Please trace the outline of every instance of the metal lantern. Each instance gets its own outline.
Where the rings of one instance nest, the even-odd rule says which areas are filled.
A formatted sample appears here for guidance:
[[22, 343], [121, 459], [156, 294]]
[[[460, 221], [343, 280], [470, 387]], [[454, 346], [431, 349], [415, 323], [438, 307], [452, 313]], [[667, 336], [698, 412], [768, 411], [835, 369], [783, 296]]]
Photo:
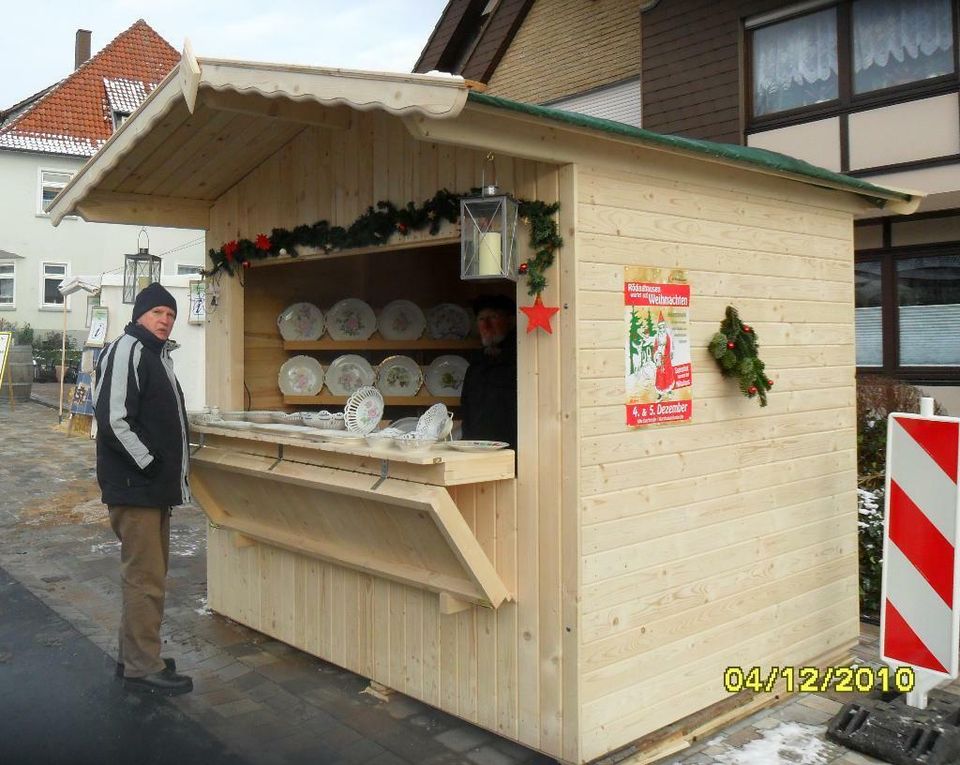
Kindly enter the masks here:
[[460, 212], [461, 228], [461, 278], [465, 280], [485, 280], [503, 278], [517, 281], [518, 257], [516, 243], [518, 204], [510, 195], [500, 192], [497, 186], [483, 186], [480, 197], [462, 199]]
[[154, 282], [159, 282], [161, 277], [161, 257], [149, 254], [149, 240], [147, 236], [147, 247], [140, 247], [140, 235], [147, 235], [144, 228], [138, 236], [138, 253], [124, 255], [124, 272], [122, 301], [126, 304], [135, 304], [136, 296], [144, 287]]

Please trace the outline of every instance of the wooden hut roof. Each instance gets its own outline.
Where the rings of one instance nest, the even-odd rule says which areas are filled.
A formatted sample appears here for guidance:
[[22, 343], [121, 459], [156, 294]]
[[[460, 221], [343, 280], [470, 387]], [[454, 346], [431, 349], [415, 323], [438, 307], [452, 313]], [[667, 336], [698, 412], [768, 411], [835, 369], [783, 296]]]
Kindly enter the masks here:
[[856, 194], [879, 206], [900, 212], [916, 206], [923, 195], [884, 188], [768, 151], [663, 135], [613, 122], [471, 92], [462, 78], [356, 71], [194, 58], [187, 48], [180, 63], [57, 197], [49, 211], [55, 225], [66, 215], [77, 214], [90, 221], [205, 228], [214, 201], [309, 125], [338, 130], [349, 129], [353, 112], [380, 109], [401, 118], [412, 133], [420, 138], [560, 163], [575, 162], [611, 141], [720, 163]]

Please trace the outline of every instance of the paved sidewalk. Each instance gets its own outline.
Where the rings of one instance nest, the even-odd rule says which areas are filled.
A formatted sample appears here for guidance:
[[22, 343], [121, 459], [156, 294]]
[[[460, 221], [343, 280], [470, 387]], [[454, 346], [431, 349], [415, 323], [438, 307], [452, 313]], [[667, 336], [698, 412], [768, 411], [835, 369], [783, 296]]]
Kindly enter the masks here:
[[[165, 701], [172, 711], [216, 740], [224, 758], [235, 756], [252, 765], [279, 763], [349, 763], [439, 765], [514, 765], [518, 763], [551, 763], [550, 759], [397, 693], [387, 704], [362, 693], [368, 681], [217, 615], [206, 609], [205, 518], [197, 508], [187, 507], [173, 512], [170, 576], [164, 632], [164, 655], [175, 656], [179, 668], [194, 677], [194, 693]], [[86, 680], [102, 694], [117, 693], [112, 673], [120, 599], [118, 545], [108, 525], [95, 482], [93, 443], [86, 437], [69, 437], [57, 429], [57, 411], [36, 403], [22, 403], [12, 411], [0, 405], [0, 566], [102, 653], [94, 678], [88, 662]], [[824, 741], [825, 723], [840, 706], [840, 701], [819, 693], [795, 697], [722, 730], [719, 734], [663, 761], [677, 765], [778, 765], [860, 765], [877, 762]], [[865, 657], [876, 657], [875, 629], [867, 628], [862, 648]], [[610, 757], [605, 762], [631, 762], [631, 757]], [[5, 649], [0, 632], [0, 673]], [[3, 765], [21, 764], [0, 755]], [[18, 658], [15, 652], [9, 662], [15, 669]], [[0, 696], [6, 692], [0, 675]]]

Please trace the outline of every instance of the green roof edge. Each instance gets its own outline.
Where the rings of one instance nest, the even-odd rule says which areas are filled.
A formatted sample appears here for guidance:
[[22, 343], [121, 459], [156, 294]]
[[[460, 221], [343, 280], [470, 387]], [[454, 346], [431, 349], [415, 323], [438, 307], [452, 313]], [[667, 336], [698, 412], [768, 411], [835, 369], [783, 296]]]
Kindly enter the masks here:
[[893, 197], [905, 201], [913, 199], [915, 195], [882, 187], [863, 180], [828, 170], [790, 156], [762, 149], [658, 133], [610, 120], [588, 116], [549, 107], [515, 101], [470, 90], [468, 100], [475, 103], [509, 110], [628, 138], [637, 139], [646, 143], [681, 150], [773, 171], [809, 178], [813, 181], [827, 181], [832, 184], [878, 200]]

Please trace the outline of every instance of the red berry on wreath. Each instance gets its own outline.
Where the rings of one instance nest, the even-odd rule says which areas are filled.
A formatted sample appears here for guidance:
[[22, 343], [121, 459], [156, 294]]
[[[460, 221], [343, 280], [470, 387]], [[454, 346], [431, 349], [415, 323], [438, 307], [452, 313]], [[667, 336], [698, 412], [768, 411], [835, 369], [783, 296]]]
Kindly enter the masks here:
[[250, 267], [250, 261], [248, 260], [244, 260], [242, 263], [242, 267], [245, 269]]
[[749, 394], [753, 395], [757, 393], [758, 391], [757, 387], [756, 386], [752, 386], [748, 389]]
[[520, 274], [525, 274], [527, 273], [529, 268], [528, 264], [525, 262], [519, 265], [518, 269]]
[[766, 382], [768, 386], [768, 387], [772, 387], [774, 385], [774, 381], [772, 379], [768, 379]]
[[743, 328], [744, 332], [748, 333], [752, 332], [752, 331], [751, 327], [747, 325], [743, 325]]
[[732, 350], [733, 349], [735, 348], [735, 343], [731, 341], [727, 343], [727, 348]]
[[400, 234], [405, 235], [408, 230], [408, 226], [403, 222], [397, 224], [396, 228]]

